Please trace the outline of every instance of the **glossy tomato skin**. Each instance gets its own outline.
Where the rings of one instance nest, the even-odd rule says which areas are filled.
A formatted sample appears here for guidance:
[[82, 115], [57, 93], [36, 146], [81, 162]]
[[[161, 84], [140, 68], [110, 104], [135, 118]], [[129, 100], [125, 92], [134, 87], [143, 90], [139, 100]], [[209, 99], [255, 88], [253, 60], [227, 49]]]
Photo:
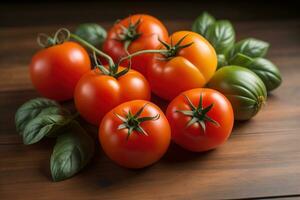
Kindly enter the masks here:
[[91, 70], [91, 65], [88, 53], [86, 51], [83, 47], [78, 44], [74, 42], [65, 42], [62, 44], [57, 45], [41, 50], [34, 55], [31, 61], [30, 68], [30, 74], [32, 83], [39, 93], [43, 96], [52, 99], [60, 101], [68, 100], [73, 98], [74, 91], [77, 83], [82, 76], [87, 72]]
[[[142, 50], [151, 49], [155, 49], [160, 43], [158, 39], [165, 40], [168, 38], [168, 32], [165, 26], [159, 20], [152, 16], [143, 14], [137, 14], [128, 17], [115, 24], [109, 31], [106, 39], [103, 45], [103, 50], [112, 57], [115, 62], [119, 62], [119, 59], [127, 55], [127, 54], [124, 48], [124, 43], [115, 39], [118, 38], [118, 34], [122, 32], [121, 24], [127, 28], [131, 20], [132, 24], [136, 22], [140, 19], [141, 20], [140, 24], [137, 29], [137, 31], [140, 35], [137, 39], [133, 40], [129, 46], [128, 51], [131, 54], [138, 51]], [[132, 62], [131, 64], [132, 68], [138, 71], [144, 75], [146, 75], [146, 70], [147, 64], [152, 57], [148, 54], [144, 54], [132, 58]], [[124, 62], [122, 66], [128, 66], [128, 62]]]
[[[207, 151], [213, 149], [217, 147], [226, 141], [230, 135], [233, 127], [234, 119], [233, 111], [232, 107], [230, 103], [225, 96], [215, 90], [204, 88], [197, 88], [195, 89], [189, 90], [182, 93], [173, 100], [169, 105], [166, 112], [166, 115], [171, 127], [172, 133], [172, 140], [177, 144], [186, 149], [190, 151], [199, 152]], [[194, 105], [197, 106], [199, 102], [200, 94], [202, 94], [203, 100], [203, 107], [206, 107], [213, 103], [213, 106], [207, 115], [214, 120], [219, 123], [219, 126], [205, 121], [206, 131], [204, 132], [200, 125], [197, 122], [187, 128], [186, 126], [191, 117], [185, 115], [176, 111], [181, 110], [190, 110], [189, 104], [184, 96], [185, 95], [189, 98]]]
[[235, 120], [248, 120], [255, 116], [261, 109], [263, 105], [267, 98], [267, 91], [265, 86], [263, 82], [255, 73], [248, 69], [243, 67], [237, 66], [225, 66], [218, 70], [214, 75], [207, 85], [208, 87], [216, 90], [220, 92], [226, 96], [231, 103], [233, 107], [234, 112]]
[[[106, 114], [101, 123], [99, 130], [99, 140], [104, 151], [109, 158], [121, 166], [129, 168], [142, 168], [151, 165], [160, 159], [166, 152], [170, 143], [171, 137], [171, 132], [169, 124], [164, 114], [158, 106], [150, 102], [142, 100], [135, 100], [133, 101], [126, 102], [116, 107]], [[158, 114], [161, 116], [156, 120], [153, 120], [142, 122], [141, 125], [148, 135], [147, 137], [136, 131], [132, 132], [128, 139], [127, 138], [128, 129], [124, 129], [118, 130], [118, 126], [123, 122], [114, 114], [118, 114], [124, 117], [124, 113], [130, 110], [134, 115], [142, 106], [147, 105], [141, 115], [142, 117], [154, 116]]]
[[[124, 102], [132, 100], [139, 99], [149, 100], [151, 96], [150, 87], [147, 81], [142, 74], [134, 70], [130, 70], [129, 72], [122, 76], [117, 79], [111, 76], [104, 75], [97, 69], [96, 69], [89, 72], [82, 77], [79, 81], [76, 87], [75, 92], [74, 98], [76, 107], [78, 111], [84, 119], [90, 123], [98, 126], [101, 120], [106, 113], [116, 106]], [[119, 71], [124, 70], [124, 67], [119, 67]]]
[[207, 40], [200, 35], [196, 33], [188, 31], [179, 31], [171, 35], [167, 41], [170, 45], [172, 37], [173, 44], [176, 44], [179, 40], [185, 36], [187, 36], [180, 45], [184, 45], [194, 43], [190, 46], [180, 50], [175, 57], [167, 60], [161, 60], [165, 57], [161, 55], [153, 55], [147, 69], [147, 78], [151, 86], [153, 92], [160, 97], [167, 100], [171, 100], [182, 92], [190, 89], [203, 87], [211, 78], [216, 70], [217, 64], [217, 57], [214, 49]]

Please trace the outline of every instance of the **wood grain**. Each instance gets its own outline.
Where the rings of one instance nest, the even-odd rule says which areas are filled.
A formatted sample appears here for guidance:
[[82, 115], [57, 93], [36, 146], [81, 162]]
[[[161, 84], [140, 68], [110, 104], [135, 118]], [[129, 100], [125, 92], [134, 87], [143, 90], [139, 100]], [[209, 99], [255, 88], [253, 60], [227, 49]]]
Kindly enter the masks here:
[[[94, 161], [81, 173], [69, 180], [57, 183], [52, 183], [49, 176], [48, 165], [52, 142], [44, 143], [27, 147], [23, 145], [0, 145], [0, 149], [2, 153], [0, 180], [1, 196], [5, 199], [13, 198], [21, 199], [27, 196], [31, 199], [51, 199], [64, 196], [64, 198], [81, 199], [87, 197], [91, 199], [141, 199], [193, 199], [215, 199], [272, 196], [292, 194], [298, 194], [300, 186], [300, 152], [299, 147], [300, 137], [298, 136], [299, 130], [279, 132], [253, 134], [234, 134], [228, 142], [217, 150], [201, 154], [193, 154], [185, 151], [174, 145], [160, 162], [153, 166], [142, 170], [128, 170], [117, 166], [107, 159], [102, 152], [97, 154]], [[18, 193], [14, 191], [18, 188]]]
[[[105, 9], [100, 12], [97, 6], [112, 7], [114, 2], [82, 4], [78, 2], [69, 8], [67, 4], [52, 3], [19, 5], [5, 4], [0, 6], [0, 125], [0, 199], [153, 199], [296, 199], [300, 198], [300, 89], [300, 21], [297, 9], [292, 5], [276, 3], [272, 6], [268, 3], [247, 4], [240, 2], [230, 6], [223, 3], [214, 4], [208, 1], [195, 5], [190, 2], [185, 3], [191, 8], [185, 16], [177, 11], [183, 6], [183, 2], [175, 2], [171, 7], [168, 2], [160, 3], [156, 2], [140, 4], [135, 2], [122, 3], [114, 9]], [[100, 148], [92, 162], [85, 170], [71, 179], [56, 183], [51, 181], [49, 170], [49, 159], [55, 140], [49, 140], [30, 146], [23, 145], [20, 136], [16, 133], [14, 125], [14, 113], [19, 106], [26, 101], [39, 95], [32, 86], [28, 72], [28, 67], [31, 57], [38, 49], [35, 40], [36, 34], [40, 32], [50, 33], [61, 27], [73, 29], [79, 22], [99, 21], [105, 28], [109, 28], [115, 19], [134, 12], [147, 12], [162, 18], [170, 32], [190, 28], [192, 21], [203, 10], [209, 10], [218, 17], [231, 19], [236, 29], [238, 39], [249, 37], [256, 37], [270, 42], [271, 46], [267, 57], [277, 65], [282, 73], [283, 83], [280, 88], [269, 94], [267, 103], [259, 114], [247, 122], [236, 122], [233, 133], [228, 142], [216, 150], [200, 154], [186, 152], [173, 143], [164, 158], [154, 165], [143, 170], [130, 170], [117, 166], [106, 157]], [[97, 133], [97, 128], [83, 124], [94, 137]], [[158, 102], [164, 108], [168, 104], [155, 97], [153, 102]], [[48, 6], [49, 10], [40, 10], [44, 6]], [[72, 102], [68, 102], [67, 106], [72, 107]], [[50, 8], [56, 8], [56, 12], [52, 12]]]

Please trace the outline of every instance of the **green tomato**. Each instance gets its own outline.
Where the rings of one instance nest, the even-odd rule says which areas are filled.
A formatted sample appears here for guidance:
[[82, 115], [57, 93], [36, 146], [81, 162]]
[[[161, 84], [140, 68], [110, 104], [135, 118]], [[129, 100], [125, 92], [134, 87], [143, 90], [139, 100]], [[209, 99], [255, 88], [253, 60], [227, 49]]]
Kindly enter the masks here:
[[107, 35], [106, 31], [104, 28], [97, 24], [93, 23], [87, 23], [79, 25], [75, 31], [75, 34], [82, 38], [91, 44], [97, 47], [101, 47]]
[[258, 113], [261, 108], [267, 97], [266, 87], [260, 78], [253, 72], [246, 68], [241, 67], [237, 66], [225, 66], [217, 71], [209, 82], [207, 87], [217, 90], [226, 96], [231, 103], [234, 111], [235, 120], [247, 120], [251, 118]]

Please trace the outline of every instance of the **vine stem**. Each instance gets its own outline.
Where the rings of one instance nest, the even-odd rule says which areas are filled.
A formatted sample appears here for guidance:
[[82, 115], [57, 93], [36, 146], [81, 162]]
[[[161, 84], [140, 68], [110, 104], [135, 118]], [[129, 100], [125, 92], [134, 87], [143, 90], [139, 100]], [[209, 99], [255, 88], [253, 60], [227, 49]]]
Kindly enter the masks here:
[[114, 62], [112, 58], [108, 55], [98, 49], [78, 36], [72, 33], [70, 33], [70, 37], [76, 40], [89, 48], [97, 53], [101, 56], [105, 58], [109, 63], [110, 66], [114, 66]]
[[[128, 50], [129, 46], [131, 43], [131, 41], [125, 41], [124, 45], [124, 49], [128, 57], [130, 54]], [[129, 62], [129, 64], [128, 68], [131, 69], [132, 61], [130, 57]], [[122, 64], [121, 63], [119, 59], [118, 65]]]
[[118, 65], [124, 61], [124, 60], [131, 59], [132, 57], [147, 53], [157, 53], [164, 54], [170, 52], [167, 50], [158, 49], [160, 50], [157, 49], [157, 50], [148, 49], [150, 50], [144, 50], [138, 51], [127, 56], [123, 57], [119, 60]]

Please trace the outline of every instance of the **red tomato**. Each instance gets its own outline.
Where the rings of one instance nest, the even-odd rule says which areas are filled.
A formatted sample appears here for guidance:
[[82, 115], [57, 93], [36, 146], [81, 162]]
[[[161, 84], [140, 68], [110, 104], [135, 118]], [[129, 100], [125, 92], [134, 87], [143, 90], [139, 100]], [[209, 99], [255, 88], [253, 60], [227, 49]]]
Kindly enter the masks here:
[[[76, 87], [75, 92], [74, 98], [76, 107], [78, 111], [84, 119], [90, 123], [95, 125], [99, 125], [103, 116], [109, 111], [116, 106], [124, 102], [137, 99], [149, 100], [151, 96], [150, 87], [146, 79], [138, 72], [134, 70], [130, 70], [126, 74], [119, 77], [120, 78], [115, 78], [109, 75], [105, 75], [98, 69], [89, 72], [81, 78]], [[118, 72], [123, 70], [126, 68], [119, 67]]]
[[91, 65], [88, 53], [86, 51], [83, 47], [78, 44], [74, 42], [64, 42], [63, 44], [59, 44], [54, 46], [43, 49], [38, 52], [33, 56], [30, 66], [30, 73], [32, 82], [34, 86], [42, 96], [52, 99], [60, 101], [68, 100], [73, 98], [74, 90], [77, 83], [82, 76], [87, 72], [91, 70]]
[[170, 142], [171, 134], [169, 124], [165, 116], [158, 106], [150, 102], [142, 100], [136, 100], [124, 103], [116, 107], [106, 114], [101, 123], [99, 130], [99, 137], [102, 148], [109, 158], [122, 166], [130, 168], [141, 168], [152, 164], [159, 160], [166, 152]]
[[149, 63], [147, 70], [147, 78], [150, 84], [153, 93], [162, 98], [170, 101], [182, 92], [190, 89], [203, 87], [208, 82], [215, 72], [217, 65], [217, 57], [214, 49], [207, 40], [197, 33], [186, 31], [179, 31], [171, 35], [167, 42], [170, 47], [169, 56], [158, 54], [152, 55], [152, 59]]
[[[131, 54], [138, 51], [142, 50], [151, 49], [155, 49], [160, 43], [157, 39], [166, 40], [168, 37], [168, 33], [166, 27], [157, 19], [149, 15], [137, 14], [128, 17], [115, 24], [110, 30], [106, 39], [103, 46], [103, 50], [112, 57], [115, 62], [119, 62], [119, 59], [127, 55], [124, 45], [129, 42], [128, 51]], [[132, 58], [132, 68], [138, 71], [144, 75], [146, 75], [146, 70], [147, 64], [152, 57], [148, 54], [144, 54]], [[124, 66], [128, 66], [128, 61], [122, 65]], [[125, 29], [121, 27], [127, 28]]]
[[231, 133], [234, 121], [233, 109], [230, 103], [225, 96], [215, 90], [204, 88], [199, 88], [186, 91], [177, 96], [169, 105], [166, 112], [166, 115], [171, 127], [173, 141], [184, 148], [191, 151], [200, 152], [216, 148], [227, 140]]

